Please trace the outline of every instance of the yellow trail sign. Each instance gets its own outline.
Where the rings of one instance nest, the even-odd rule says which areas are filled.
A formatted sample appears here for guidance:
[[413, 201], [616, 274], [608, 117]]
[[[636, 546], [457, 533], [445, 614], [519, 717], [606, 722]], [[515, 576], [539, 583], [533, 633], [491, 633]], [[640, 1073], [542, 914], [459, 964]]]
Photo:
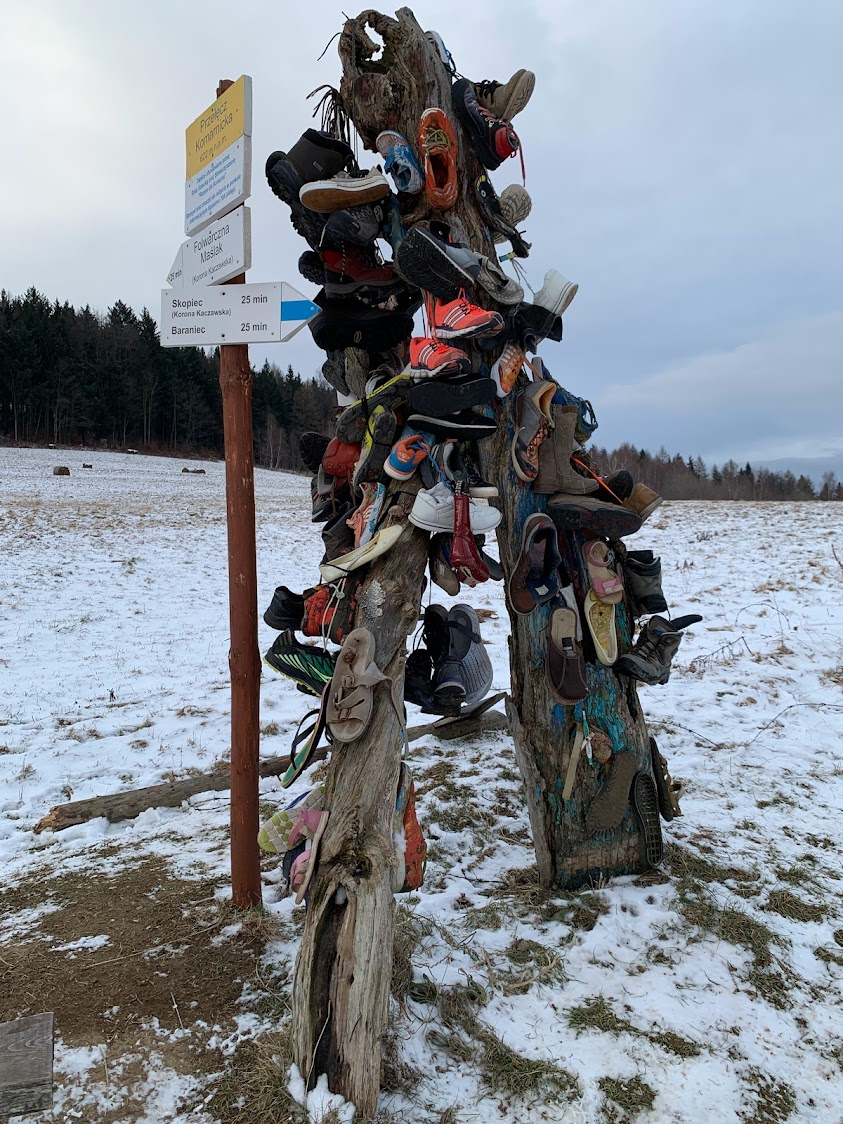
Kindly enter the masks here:
[[244, 135], [252, 136], [252, 81], [249, 76], [243, 75], [186, 128], [186, 180], [191, 179], [222, 152]]

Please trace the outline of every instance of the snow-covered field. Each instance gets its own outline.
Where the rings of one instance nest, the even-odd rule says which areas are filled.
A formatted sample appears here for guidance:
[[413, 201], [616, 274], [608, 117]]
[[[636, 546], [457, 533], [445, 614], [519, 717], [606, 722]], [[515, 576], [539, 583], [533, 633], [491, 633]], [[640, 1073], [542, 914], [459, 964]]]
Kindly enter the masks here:
[[[400, 904], [398, 958], [380, 1120], [405, 1122], [660, 1121], [810, 1121], [837, 1124], [843, 1119], [843, 839], [843, 571], [831, 548], [843, 559], [843, 504], [665, 504], [632, 542], [662, 555], [665, 592], [674, 612], [701, 611], [706, 620], [685, 638], [669, 685], [641, 691], [650, 725], [684, 790], [683, 818], [664, 828], [670, 847], [663, 877], [618, 882], [586, 893], [549, 898], [538, 888], [514, 754], [506, 735], [440, 744], [431, 736], [411, 745], [411, 759], [431, 855], [424, 890]], [[277, 1072], [301, 911], [278, 894], [275, 862], [265, 861], [266, 918], [250, 917], [245, 925], [226, 907], [227, 793], [204, 793], [179, 809], [152, 810], [121, 824], [98, 820], [58, 833], [33, 834], [33, 825], [53, 805], [209, 770], [226, 756], [228, 743], [227, 590], [223, 464], [205, 462], [206, 475], [181, 474], [182, 461], [109, 453], [0, 449], [0, 996], [0, 1019], [54, 1009], [57, 1029], [55, 1110], [30, 1120], [190, 1122], [278, 1120], [287, 1074]], [[303, 477], [257, 472], [259, 609], [279, 582], [300, 589], [315, 580], [321, 544]], [[265, 667], [261, 701], [262, 753], [283, 753], [308, 700]], [[507, 689], [506, 618], [501, 587], [488, 583], [465, 598], [492, 613], [483, 627], [496, 671], [494, 689]], [[261, 782], [267, 811], [282, 799], [276, 779]], [[279, 1099], [262, 1109], [257, 1099], [274, 1086]], [[53, 464], [68, 464], [70, 478], [52, 476]], [[262, 651], [275, 638], [261, 620]]]

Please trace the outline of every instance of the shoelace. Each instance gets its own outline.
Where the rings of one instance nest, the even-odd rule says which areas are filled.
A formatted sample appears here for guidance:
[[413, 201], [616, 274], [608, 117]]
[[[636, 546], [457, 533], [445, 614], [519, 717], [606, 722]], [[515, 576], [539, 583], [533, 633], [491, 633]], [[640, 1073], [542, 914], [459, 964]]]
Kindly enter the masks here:
[[432, 154], [435, 149], [450, 148], [450, 141], [448, 136], [444, 129], [438, 128], [429, 128], [424, 137], [423, 145], [426, 153]]
[[623, 505], [623, 501], [609, 487], [605, 480], [592, 470], [590, 466], [576, 457], [572, 455], [571, 460], [585, 470], [591, 476], [599, 482], [606, 491], [616, 499], [619, 505]]

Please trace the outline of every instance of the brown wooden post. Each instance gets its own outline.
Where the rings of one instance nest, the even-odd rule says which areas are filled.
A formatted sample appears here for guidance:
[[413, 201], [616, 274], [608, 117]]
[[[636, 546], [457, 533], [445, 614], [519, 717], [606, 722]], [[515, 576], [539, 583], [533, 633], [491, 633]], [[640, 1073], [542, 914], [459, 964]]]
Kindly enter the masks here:
[[[259, 828], [259, 717], [260, 659], [257, 638], [257, 594], [252, 405], [252, 380], [247, 344], [220, 345], [220, 384], [222, 395], [225, 457], [229, 585], [231, 704], [231, 773], [230, 840], [233, 903], [241, 909], [260, 905], [262, 900], [257, 836]], [[217, 87], [218, 98], [234, 83], [224, 78]], [[231, 278], [226, 285], [245, 284], [245, 273]]]

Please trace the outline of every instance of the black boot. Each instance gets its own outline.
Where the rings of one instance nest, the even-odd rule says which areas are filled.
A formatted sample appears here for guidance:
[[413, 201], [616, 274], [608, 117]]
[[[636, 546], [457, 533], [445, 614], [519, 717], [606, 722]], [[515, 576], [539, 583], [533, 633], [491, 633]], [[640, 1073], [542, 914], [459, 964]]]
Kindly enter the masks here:
[[672, 660], [681, 642], [681, 630], [702, 620], [699, 614], [690, 614], [672, 621], [659, 616], [652, 617], [643, 627], [632, 651], [621, 657], [614, 666], [615, 671], [650, 685], [668, 683]]
[[625, 576], [625, 584], [632, 600], [634, 615], [639, 617], [650, 614], [665, 613], [669, 610], [662, 591], [660, 559], [655, 557], [652, 551], [628, 551], [624, 560]]

